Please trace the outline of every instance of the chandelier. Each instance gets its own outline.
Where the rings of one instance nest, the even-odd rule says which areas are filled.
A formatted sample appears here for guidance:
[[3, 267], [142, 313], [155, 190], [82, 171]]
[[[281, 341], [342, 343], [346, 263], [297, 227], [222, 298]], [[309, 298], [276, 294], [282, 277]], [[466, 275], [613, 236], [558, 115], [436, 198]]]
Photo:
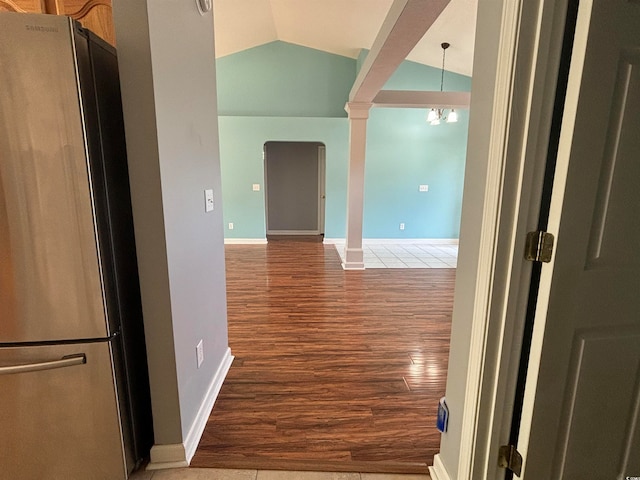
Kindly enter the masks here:
[[[450, 123], [454, 123], [458, 121], [458, 113], [453, 109], [447, 114], [445, 109], [441, 108], [432, 108], [427, 115], [427, 122], [431, 125], [439, 125], [443, 121]], [[445, 64], [445, 59], [446, 49], [449, 48], [450, 44], [444, 41], [441, 45], [443, 50], [442, 57], [441, 82], [440, 87], [440, 92], [443, 91]]]

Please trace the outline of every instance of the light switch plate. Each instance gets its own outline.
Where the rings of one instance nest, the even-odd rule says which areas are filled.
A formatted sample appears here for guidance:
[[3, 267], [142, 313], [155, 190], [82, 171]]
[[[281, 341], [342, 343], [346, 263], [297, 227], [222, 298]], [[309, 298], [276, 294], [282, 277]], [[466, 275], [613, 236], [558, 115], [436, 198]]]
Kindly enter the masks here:
[[419, 191], [422, 192], [427, 192], [428, 190], [428, 185], [419, 185]]
[[214, 194], [212, 189], [206, 189], [205, 192], [205, 212], [210, 212], [214, 210]]
[[255, 191], [260, 191], [260, 184], [253, 184], [252, 186], [252, 190]]

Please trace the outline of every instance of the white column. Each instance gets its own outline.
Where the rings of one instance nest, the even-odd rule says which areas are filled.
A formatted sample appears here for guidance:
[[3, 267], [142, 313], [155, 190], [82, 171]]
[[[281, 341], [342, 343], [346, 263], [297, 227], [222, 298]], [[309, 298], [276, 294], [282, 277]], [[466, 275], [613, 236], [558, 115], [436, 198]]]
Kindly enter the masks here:
[[364, 181], [366, 146], [366, 129], [371, 103], [358, 103], [350, 102], [344, 107], [348, 114], [350, 129], [349, 152], [349, 162], [348, 175], [346, 240], [343, 265], [344, 270], [355, 269], [364, 269], [362, 242], [363, 210]]

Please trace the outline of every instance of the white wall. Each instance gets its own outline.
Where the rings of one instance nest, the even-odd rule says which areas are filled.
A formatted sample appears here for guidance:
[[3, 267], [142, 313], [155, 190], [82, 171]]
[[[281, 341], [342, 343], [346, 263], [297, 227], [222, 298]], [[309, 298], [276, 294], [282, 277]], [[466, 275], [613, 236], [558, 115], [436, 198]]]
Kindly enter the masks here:
[[[212, 13], [200, 15], [195, 2], [172, 0], [120, 1], [114, 1], [114, 9], [132, 192], [132, 197], [150, 375], [156, 454], [166, 445], [165, 455], [156, 455], [155, 462], [180, 462], [186, 444], [199, 439], [198, 425], [217, 391], [212, 386], [227, 372], [218, 370], [229, 360], [227, 331], [224, 256], [215, 74], [213, 22]], [[215, 210], [205, 214], [204, 191], [213, 188]], [[205, 359], [201, 369], [196, 365], [196, 344], [203, 339]]]

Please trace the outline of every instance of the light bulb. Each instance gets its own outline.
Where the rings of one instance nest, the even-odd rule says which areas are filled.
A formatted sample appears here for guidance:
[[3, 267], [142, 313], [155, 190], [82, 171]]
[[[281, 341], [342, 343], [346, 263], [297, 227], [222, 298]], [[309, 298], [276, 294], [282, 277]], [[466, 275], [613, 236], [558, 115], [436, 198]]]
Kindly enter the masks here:
[[458, 121], [458, 115], [456, 111], [452, 109], [448, 116], [447, 117], [447, 123], [454, 123]]
[[432, 108], [429, 112], [427, 116], [427, 122], [433, 123], [438, 117], [436, 110]]

